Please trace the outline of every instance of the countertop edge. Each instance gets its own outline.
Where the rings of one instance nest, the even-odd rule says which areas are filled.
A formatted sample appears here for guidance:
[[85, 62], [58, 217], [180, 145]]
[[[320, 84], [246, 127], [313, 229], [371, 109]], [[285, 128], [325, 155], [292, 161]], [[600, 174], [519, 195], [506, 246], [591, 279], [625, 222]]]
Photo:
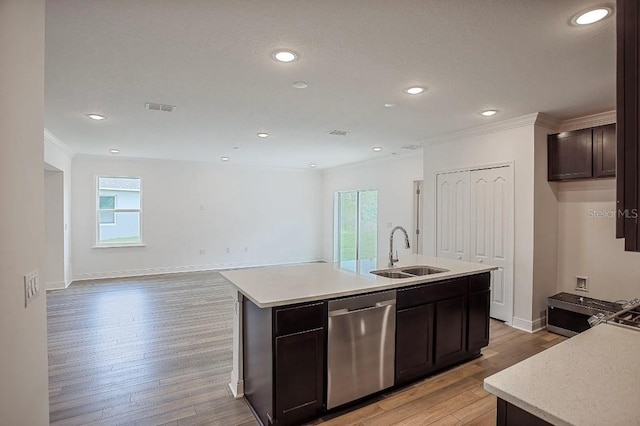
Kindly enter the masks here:
[[381, 291], [397, 289], [414, 285], [425, 284], [479, 274], [499, 269], [495, 266], [483, 265], [485, 266], [475, 271], [469, 271], [454, 273], [446, 272], [447, 276], [439, 277], [432, 276], [427, 278], [423, 277], [410, 278], [399, 280], [393, 280], [389, 278], [389, 282], [382, 282], [378, 285], [371, 287], [328, 294], [274, 301], [264, 302], [260, 302], [236, 285], [221, 272], [221, 274], [236, 290], [253, 303], [260, 308], [270, 308], [308, 302], [353, 296], [366, 293], [372, 293]]

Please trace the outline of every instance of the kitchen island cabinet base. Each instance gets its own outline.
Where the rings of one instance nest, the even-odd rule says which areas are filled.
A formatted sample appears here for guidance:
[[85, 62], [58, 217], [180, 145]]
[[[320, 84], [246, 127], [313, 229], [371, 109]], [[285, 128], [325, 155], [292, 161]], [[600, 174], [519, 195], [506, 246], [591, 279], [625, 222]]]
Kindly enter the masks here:
[[324, 415], [355, 407], [385, 392], [399, 388], [481, 356], [481, 347], [488, 345], [489, 298], [490, 272], [402, 288], [397, 291], [397, 305], [400, 309], [395, 312], [395, 331], [396, 339], [394, 359], [395, 379], [390, 387], [331, 409], [327, 411], [327, 371], [328, 299], [282, 306], [261, 308], [245, 296], [242, 302], [243, 356], [245, 397], [256, 417], [264, 425], [298, 425]]
[[500, 398], [497, 398], [497, 415], [496, 426], [548, 426], [552, 424]]

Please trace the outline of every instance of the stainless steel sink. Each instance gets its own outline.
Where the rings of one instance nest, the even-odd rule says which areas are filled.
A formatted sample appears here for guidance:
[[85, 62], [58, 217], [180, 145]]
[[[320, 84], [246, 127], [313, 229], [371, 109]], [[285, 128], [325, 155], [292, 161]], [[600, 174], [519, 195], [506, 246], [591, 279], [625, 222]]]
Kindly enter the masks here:
[[383, 271], [371, 271], [371, 273], [380, 276], [388, 278], [397, 279], [412, 278], [416, 276], [396, 271], [387, 271], [381, 270]]
[[435, 274], [437, 273], [448, 272], [448, 270], [444, 269], [427, 266], [418, 266], [414, 267], [401, 268], [400, 271], [403, 273], [410, 274], [415, 276], [419, 276]]
[[410, 266], [396, 269], [378, 270], [371, 271], [370, 273], [387, 278], [398, 279], [414, 278], [420, 276], [428, 275], [446, 272], [449, 272], [449, 270], [425, 265], [417, 265], [415, 266]]

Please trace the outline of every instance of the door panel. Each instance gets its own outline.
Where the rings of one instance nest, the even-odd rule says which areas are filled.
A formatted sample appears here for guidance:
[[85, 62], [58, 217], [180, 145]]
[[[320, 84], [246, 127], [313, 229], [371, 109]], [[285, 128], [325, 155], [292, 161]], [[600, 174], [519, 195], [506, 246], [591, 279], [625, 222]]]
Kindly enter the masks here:
[[436, 202], [437, 206], [436, 217], [436, 232], [437, 256], [461, 260], [469, 260], [469, 217], [468, 213], [469, 207], [469, 172], [457, 172], [437, 175], [436, 181], [437, 185]]
[[471, 250], [470, 257], [471, 262], [477, 262], [499, 267], [500, 268], [492, 273], [491, 316], [504, 321], [510, 321], [511, 299], [511, 261], [509, 253], [511, 253], [513, 229], [513, 180], [511, 167], [500, 167], [491, 169], [475, 170], [471, 172], [470, 205]]

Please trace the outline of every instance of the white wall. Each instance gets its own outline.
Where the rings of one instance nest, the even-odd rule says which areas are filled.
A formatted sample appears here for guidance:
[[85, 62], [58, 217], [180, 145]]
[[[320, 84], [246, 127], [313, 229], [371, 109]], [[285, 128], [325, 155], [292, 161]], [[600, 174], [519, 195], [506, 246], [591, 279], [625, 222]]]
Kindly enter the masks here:
[[63, 215], [62, 220], [59, 224], [63, 233], [63, 267], [64, 271], [63, 286], [57, 285], [52, 286], [48, 289], [66, 287], [71, 283], [72, 277], [71, 248], [71, 166], [74, 153], [70, 148], [65, 145], [50, 132], [45, 129], [44, 134], [44, 158], [45, 166], [48, 165], [62, 172], [63, 191], [62, 195], [63, 199]]
[[23, 275], [37, 269], [42, 271], [44, 254], [44, 184], [43, 150], [44, 82], [44, 50], [45, 0], [2, 0], [0, 4], [0, 137], [2, 148], [0, 160], [0, 271], [0, 424], [16, 426], [43, 426], [49, 424], [46, 312], [46, 298], [43, 292], [25, 309]]
[[41, 280], [47, 289], [65, 288], [65, 284], [64, 231], [64, 214], [63, 173], [58, 170], [52, 170], [52, 167], [48, 166], [44, 170], [45, 188], [45, 254], [43, 270], [41, 274]]
[[[138, 275], [155, 273], [290, 263], [318, 260], [321, 256], [322, 173], [317, 171], [252, 168], [233, 165], [172, 161], [76, 156], [73, 162], [72, 188], [74, 199], [72, 212], [74, 224], [72, 251], [75, 279]], [[97, 175], [142, 177], [143, 241], [146, 247], [114, 248], [95, 248], [96, 222], [95, 180]], [[199, 255], [200, 249], [206, 250], [206, 255]]]
[[[323, 219], [322, 231], [323, 235], [323, 258], [331, 262], [334, 258], [334, 194], [339, 191], [374, 189], [378, 191], [378, 258], [387, 258], [389, 249], [389, 233], [392, 227], [398, 225], [405, 227], [411, 236], [415, 228], [413, 221], [413, 181], [422, 180], [423, 174], [423, 159], [421, 154], [410, 154], [396, 157], [390, 157], [329, 169], [324, 172], [324, 184], [322, 205]], [[398, 249], [400, 258], [412, 250], [405, 250], [403, 245], [399, 242], [393, 247]]]
[[435, 190], [436, 186], [435, 177], [438, 172], [509, 162], [514, 162], [514, 197], [515, 203], [514, 218], [515, 238], [514, 253], [514, 324], [527, 329], [523, 324], [531, 324], [538, 319], [533, 316], [532, 308], [533, 288], [534, 191], [534, 124], [536, 115], [512, 121], [495, 130], [489, 129], [476, 129], [468, 134], [464, 132], [426, 144], [424, 150], [424, 249], [426, 254], [435, 256]]
[[615, 224], [616, 200], [615, 179], [602, 179], [586, 181], [564, 182], [558, 184], [559, 205], [558, 214], [559, 237], [558, 242], [558, 290], [575, 293], [576, 276], [585, 276], [589, 278], [589, 292], [587, 296], [611, 301], [631, 299], [640, 295], [640, 253], [624, 252], [624, 240], [615, 238]]
[[536, 125], [534, 129], [534, 142], [535, 146], [534, 169], [534, 257], [533, 279], [532, 314], [535, 323], [531, 325], [534, 330], [546, 326], [546, 310], [548, 303], [548, 297], [557, 293], [557, 270], [558, 222], [557, 215], [558, 207], [557, 184], [548, 182], [548, 173], [547, 166], [548, 160], [547, 139], [548, 133], [556, 133], [544, 127]]

